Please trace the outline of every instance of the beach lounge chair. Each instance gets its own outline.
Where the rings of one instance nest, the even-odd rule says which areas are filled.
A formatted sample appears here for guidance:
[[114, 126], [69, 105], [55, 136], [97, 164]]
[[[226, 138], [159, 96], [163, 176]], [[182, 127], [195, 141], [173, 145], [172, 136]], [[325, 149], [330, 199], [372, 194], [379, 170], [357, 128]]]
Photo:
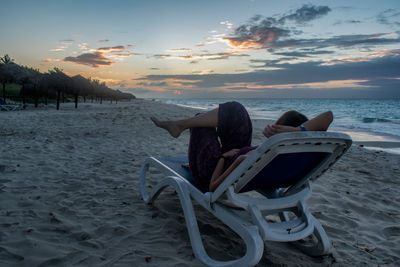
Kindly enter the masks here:
[[[152, 203], [160, 194], [164, 188], [171, 186], [176, 190], [182, 206], [193, 251], [196, 257], [205, 264], [211, 266], [251, 266], [257, 264], [263, 255], [264, 241], [292, 242], [305, 253], [315, 256], [329, 254], [331, 245], [325, 232], [318, 220], [308, 211], [306, 200], [310, 197], [312, 182], [333, 165], [345, 152], [351, 146], [352, 140], [348, 135], [340, 133], [322, 132], [297, 132], [277, 134], [268, 139], [243, 161], [218, 187], [214, 192], [202, 192], [192, 184], [192, 178], [190, 172], [185, 166], [187, 162], [187, 156], [183, 157], [147, 158], [142, 167], [140, 177], [140, 186], [143, 199], [146, 203]], [[203, 245], [193, 207], [192, 200], [197, 202], [228, 226], [242, 238], [246, 246], [246, 254], [241, 258], [229, 261], [217, 261], [209, 257]], [[166, 175], [152, 190], [149, 196], [145, 176], [150, 167], [154, 167]], [[263, 182], [268, 179], [283, 179], [293, 182], [288, 187], [275, 189], [263, 187]], [[276, 214], [275, 219], [271, 222], [271, 214]], [[261, 171], [263, 175], [256, 175]]]
[[21, 104], [7, 104], [1, 97], [0, 100], [0, 111], [10, 111], [17, 110], [25, 108], [25, 106]]

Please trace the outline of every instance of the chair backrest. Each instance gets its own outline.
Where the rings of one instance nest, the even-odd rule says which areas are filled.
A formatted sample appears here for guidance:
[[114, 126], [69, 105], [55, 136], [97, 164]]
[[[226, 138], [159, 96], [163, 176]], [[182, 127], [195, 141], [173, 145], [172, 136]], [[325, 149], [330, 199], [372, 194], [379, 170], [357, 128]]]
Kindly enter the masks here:
[[284, 133], [273, 136], [265, 141], [236, 168], [213, 193], [211, 201], [215, 201], [231, 186], [233, 186], [235, 193], [239, 193], [252, 190], [272, 189], [267, 187], [284, 187], [287, 193], [295, 191], [303, 186], [307, 180], [313, 180], [317, 178], [337, 161], [351, 145], [352, 141], [348, 135], [340, 133], [324, 132], [297, 132], [295, 133]]

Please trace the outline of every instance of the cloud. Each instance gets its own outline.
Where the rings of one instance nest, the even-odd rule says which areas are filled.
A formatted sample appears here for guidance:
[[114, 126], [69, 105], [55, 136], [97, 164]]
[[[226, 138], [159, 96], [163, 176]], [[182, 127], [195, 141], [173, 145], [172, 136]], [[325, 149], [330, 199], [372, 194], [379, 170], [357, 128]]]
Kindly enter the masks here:
[[[288, 22], [294, 21], [299, 26], [328, 14], [332, 10], [327, 6], [321, 6], [305, 5], [295, 11], [286, 15], [277, 15], [273, 17], [264, 17], [260, 15], [256, 15], [247, 22], [234, 29], [233, 33], [220, 39], [233, 48], [241, 51], [246, 50], [256, 50], [265, 49], [269, 52], [279, 56], [308, 57], [314, 55], [333, 53], [332, 52], [317, 51], [328, 48], [350, 48], [359, 46], [370, 47], [375, 46], [400, 44], [400, 33], [353, 34], [333, 36], [325, 38], [296, 38], [300, 32], [296, 26], [288, 27]], [[380, 13], [377, 18], [381, 23], [393, 25], [396, 24], [400, 25], [395, 18], [400, 17], [400, 12], [392, 8]], [[347, 20], [346, 23], [361, 23], [359, 20]], [[282, 49], [290, 49], [290, 51], [282, 51]]]
[[299, 24], [303, 24], [324, 16], [332, 10], [326, 6], [305, 5], [298, 9], [293, 13], [286, 15], [275, 17], [267, 17], [263, 18], [261, 15], [257, 15], [250, 19], [248, 23], [241, 25], [235, 29], [233, 35], [222, 38], [233, 47], [239, 47], [247, 49], [259, 49], [273, 47], [275, 42], [282, 38], [291, 36], [291, 35], [300, 33], [299, 31], [292, 28], [285, 27], [286, 21], [293, 21]]
[[97, 49], [97, 51], [101, 51], [103, 52], [108, 51], [106, 52], [122, 51], [126, 48], [125, 47], [121, 45], [117, 45], [119, 46], [107, 47], [102, 47]]
[[336, 22], [332, 25], [336, 25], [349, 24], [359, 24], [363, 22], [359, 20], [349, 19], [351, 20], [343, 20], [345, 21], [341, 20]]
[[59, 52], [66, 51], [64, 50], [68, 47], [64, 46], [59, 46], [56, 48], [48, 50], [51, 52]]
[[173, 57], [172, 55], [166, 54], [156, 54], [152, 56], [155, 58], [160, 59], [164, 59]]
[[233, 36], [222, 38], [225, 40], [233, 47], [244, 47], [247, 49], [256, 49], [265, 48], [272, 44], [280, 38], [289, 36], [290, 30], [289, 30], [275, 26], [280, 23], [275, 19], [270, 17], [271, 18], [266, 18], [257, 24], [250, 23], [242, 25], [235, 29]]
[[108, 39], [101, 39], [103, 40], [99, 40], [97, 41], [101, 43], [108, 42], [110, 41]]
[[377, 22], [381, 24], [393, 26], [400, 26], [400, 21], [399, 23], [400, 15], [400, 11], [390, 8], [392, 9], [387, 9], [377, 15]]
[[139, 86], [150, 87], [161, 87], [166, 86], [169, 84], [165, 81], [161, 81], [163, 82], [140, 82], [135, 84]]
[[49, 50], [49, 51], [54, 52], [61, 52], [66, 50], [74, 41], [75, 40], [69, 39], [65, 39], [63, 40], [62, 40], [58, 42], [60, 44], [55, 48]]
[[144, 88], [155, 91], [165, 91], [167, 90], [172, 91], [176, 89], [177, 88], [183, 88], [188, 89], [196, 87], [195, 84], [201, 80], [196, 80], [180, 79], [172, 77], [168, 77], [161, 79], [157, 79], [153, 80], [151, 79], [147, 79], [148, 76], [144, 77], [131, 79], [135, 82], [135, 85], [141, 88]]
[[59, 62], [63, 61], [59, 59], [45, 58], [40, 61], [48, 63], [51, 62]]
[[[318, 49], [335, 48], [349, 48], [357, 46], [378, 46], [396, 44], [400, 44], [400, 38], [398, 34], [389, 35], [385, 33], [379, 33], [377, 34], [370, 34], [346, 35], [342, 35], [325, 38], [304, 39], [288, 38], [281, 40], [276, 40], [272, 42], [263, 43], [261, 42], [253, 43], [257, 45], [250, 47], [245, 48], [252, 49], [267, 49], [271, 53], [283, 53], [281, 52], [275, 52], [280, 49], [290, 48], [293, 53], [294, 53], [293, 49], [301, 49], [303, 52], [303, 56], [306, 56], [307, 48], [310, 55], [314, 54], [318, 54]], [[243, 43], [243, 41], [241, 45], [245, 46], [249, 43]]]
[[[182, 81], [186, 80], [191, 82], [190, 92], [196, 91], [211, 92], [217, 95], [217, 91], [227, 93], [233, 88], [235, 92], [240, 90], [259, 93], [272, 92], [275, 97], [283, 96], [288, 89], [293, 93], [293, 97], [306, 97], [305, 93], [321, 92], [326, 89], [331, 93], [315, 93], [322, 97], [328, 96], [333, 97], [335, 92], [339, 94], [335, 96], [364, 97], [369, 96], [374, 97], [378, 96], [383, 97], [400, 97], [400, 90], [398, 90], [399, 81], [400, 57], [400, 51], [394, 52], [381, 57], [372, 58], [365, 61], [351, 62], [345, 62], [341, 64], [331, 65], [324, 65], [324, 61], [314, 62], [305, 62], [294, 64], [279, 64], [279, 68], [271, 70], [259, 70], [251, 72], [231, 74], [214, 74], [166, 75], [150, 75], [140, 78], [144, 81], [151, 82], [161, 82], [173, 79]], [[250, 96], [243, 93], [241, 96]], [[273, 90], [281, 90], [281, 93]]]
[[153, 93], [155, 91], [148, 89], [144, 88], [140, 88], [124, 87], [117, 88], [124, 92], [134, 93], [132, 94], [137, 95], [144, 95]]
[[228, 21], [223, 21], [219, 23], [222, 25], [226, 25], [227, 29], [231, 29], [233, 26], [234, 25], [230, 22]]
[[90, 48], [87, 43], [81, 43], [77, 46], [83, 53], [77, 56], [69, 56], [63, 59], [67, 62], [72, 62], [76, 64], [85, 65], [90, 66], [95, 68], [103, 66], [109, 66], [115, 63], [115, 61], [122, 60], [125, 58], [132, 56], [139, 55], [139, 54], [131, 52], [125, 48], [127, 47], [121, 45], [105, 47], [101, 47], [97, 49]]
[[213, 53], [193, 54], [181, 55], [161, 54], [157, 54], [153, 55], [154, 58], [161, 59], [176, 59], [187, 60], [191, 60], [190, 64], [191, 63], [196, 63], [199, 61], [195, 61], [201, 59], [216, 60], [227, 59], [230, 57], [247, 57], [250, 55], [234, 52], [222, 52], [218, 53]]
[[101, 52], [96, 52], [94, 53], [85, 53], [80, 55], [76, 57], [69, 56], [69, 57], [64, 58], [64, 61], [71, 62], [82, 65], [86, 65], [91, 66], [95, 68], [102, 66], [109, 66], [116, 63], [105, 57], [104, 56]]
[[293, 58], [302, 57], [309, 57], [312, 55], [331, 54], [335, 53], [334, 51], [320, 50], [314, 51], [310, 49], [306, 49], [308, 50], [299, 51], [285, 52], [277, 52], [273, 54], [278, 55], [289, 57], [295, 57]]
[[90, 49], [88, 44], [86, 43], [80, 43], [79, 45], [78, 43], [78, 48], [81, 50], [88, 51]]
[[201, 75], [214, 73], [214, 70], [208, 69], [203, 69], [205, 70], [192, 71], [193, 74], [197, 74]]
[[192, 51], [192, 49], [186, 48], [180, 48], [176, 49], [171, 49], [165, 51], [167, 52], [188, 52]]
[[304, 5], [299, 9], [298, 9], [293, 13], [285, 16], [280, 20], [292, 20], [296, 22], [297, 23], [301, 24], [314, 20], [323, 16], [329, 13], [332, 10], [327, 6], [318, 6], [308, 5]]

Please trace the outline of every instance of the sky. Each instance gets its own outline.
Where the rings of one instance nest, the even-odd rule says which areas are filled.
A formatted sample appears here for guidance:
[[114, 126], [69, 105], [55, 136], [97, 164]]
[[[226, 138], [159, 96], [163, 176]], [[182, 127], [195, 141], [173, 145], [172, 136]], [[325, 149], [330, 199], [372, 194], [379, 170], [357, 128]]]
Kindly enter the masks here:
[[78, 74], [105, 82], [107, 86], [145, 98], [400, 98], [400, 0], [337, 0], [333, 1], [263, 0], [190, 1], [186, 0], [143, 1], [115, 0], [111, 1], [65, 0], [0, 0], [0, 55], [8, 54], [16, 63], [33, 67], [45, 72], [57, 66], [70, 76]]

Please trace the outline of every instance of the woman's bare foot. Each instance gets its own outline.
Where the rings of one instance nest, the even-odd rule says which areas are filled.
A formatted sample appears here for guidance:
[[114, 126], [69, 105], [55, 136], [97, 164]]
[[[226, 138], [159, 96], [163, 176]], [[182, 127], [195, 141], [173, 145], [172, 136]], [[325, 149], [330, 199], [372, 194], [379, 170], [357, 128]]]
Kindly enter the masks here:
[[168, 131], [172, 137], [176, 138], [181, 134], [182, 130], [177, 124], [176, 122], [172, 121], [160, 121], [156, 118], [154, 117], [149, 118], [154, 122], [155, 125]]

